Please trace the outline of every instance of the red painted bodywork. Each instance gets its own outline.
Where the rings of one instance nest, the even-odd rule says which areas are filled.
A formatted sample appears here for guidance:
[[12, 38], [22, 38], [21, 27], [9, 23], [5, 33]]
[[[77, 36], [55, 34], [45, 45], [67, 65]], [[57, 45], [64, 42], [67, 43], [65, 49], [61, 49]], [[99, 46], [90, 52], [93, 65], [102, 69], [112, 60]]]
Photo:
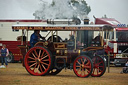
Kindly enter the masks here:
[[128, 28], [124, 27], [125, 28], [121, 27], [123, 28], [116, 28], [116, 31], [128, 31]]
[[95, 18], [95, 24], [105, 24], [113, 26], [118, 26], [116, 25], [121, 23], [113, 18]]
[[[18, 46], [19, 45], [21, 45], [21, 41], [0, 41], [0, 45], [1, 44], [0, 47], [1, 50], [2, 46], [1, 45], [4, 44], [6, 45], [6, 49], [7, 47], [10, 53], [11, 52], [12, 53], [14, 57], [14, 61], [18, 61], [22, 60], [23, 57]], [[25, 44], [25, 43], [24, 42], [24, 44]]]

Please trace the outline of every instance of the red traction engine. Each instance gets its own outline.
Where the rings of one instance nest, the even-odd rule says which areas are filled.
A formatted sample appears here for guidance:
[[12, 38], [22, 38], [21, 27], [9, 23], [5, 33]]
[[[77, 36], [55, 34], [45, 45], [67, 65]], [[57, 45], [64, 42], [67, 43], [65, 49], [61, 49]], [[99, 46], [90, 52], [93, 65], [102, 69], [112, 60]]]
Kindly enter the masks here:
[[[69, 40], [63, 40], [57, 35], [55, 35], [54, 36], [52, 32], [52, 36], [47, 39], [46, 41], [38, 42], [36, 43], [34, 47], [30, 48], [26, 53], [23, 47], [21, 50], [21, 52], [24, 56], [24, 65], [29, 74], [36, 76], [49, 75], [55, 75], [59, 73], [63, 69], [73, 69], [74, 73], [79, 77], [89, 77], [90, 75], [94, 77], [99, 77], [103, 75], [105, 73], [106, 69], [106, 64], [103, 58], [102, 57], [97, 55], [95, 51], [104, 49], [103, 46], [96, 47], [92, 47], [82, 48], [77, 45], [76, 34], [74, 34], [74, 38], [70, 38]], [[15, 30], [17, 29], [38, 30], [50, 30], [50, 32], [57, 31], [74, 31], [74, 33], [79, 30], [102, 30], [103, 26], [82, 26], [78, 25], [68, 26], [70, 25], [64, 26], [59, 26], [54, 25], [49, 27], [45, 25], [41, 25], [38, 29], [38, 27], [28, 26], [13, 26], [14, 31]]]

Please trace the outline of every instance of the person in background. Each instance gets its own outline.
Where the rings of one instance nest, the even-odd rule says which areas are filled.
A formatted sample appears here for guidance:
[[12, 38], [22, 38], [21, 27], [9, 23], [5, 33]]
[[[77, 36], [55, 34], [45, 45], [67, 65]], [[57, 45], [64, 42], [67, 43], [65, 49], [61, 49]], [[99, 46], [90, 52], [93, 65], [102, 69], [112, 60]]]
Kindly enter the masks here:
[[44, 40], [45, 40], [45, 37], [42, 37], [40, 34], [40, 30], [34, 30], [34, 33], [31, 35], [30, 40], [30, 44], [31, 48], [34, 47], [35, 44], [40, 41], [40, 38]]
[[4, 62], [7, 68], [8, 66], [7, 57], [9, 54], [9, 50], [7, 49], [5, 44], [3, 44], [2, 47], [0, 54], [1, 58], [1, 67], [5, 68], [3, 67], [5, 67], [4, 64]]
[[119, 73], [128, 73], [128, 59], [126, 63], [125, 62], [125, 67], [123, 67], [122, 71]]

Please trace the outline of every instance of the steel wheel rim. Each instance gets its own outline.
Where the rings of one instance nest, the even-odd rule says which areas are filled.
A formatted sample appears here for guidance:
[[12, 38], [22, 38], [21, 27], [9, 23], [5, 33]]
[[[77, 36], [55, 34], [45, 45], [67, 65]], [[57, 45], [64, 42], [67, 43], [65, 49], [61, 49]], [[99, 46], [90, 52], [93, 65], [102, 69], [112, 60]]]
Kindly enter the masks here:
[[30, 74], [38, 76], [46, 74], [50, 68], [51, 64], [51, 60], [49, 52], [45, 49], [41, 47], [34, 47], [30, 49], [27, 53], [25, 57], [25, 65], [26, 69]]
[[91, 74], [92, 70], [92, 67], [91, 62], [88, 58], [84, 56], [81, 56], [77, 58], [74, 62], [73, 69], [75, 73], [78, 77], [87, 77]]
[[93, 70], [91, 76], [96, 77], [100, 76], [104, 73], [105, 69], [105, 64], [102, 58], [101, 58], [97, 56], [96, 56], [92, 59], [93, 63]]

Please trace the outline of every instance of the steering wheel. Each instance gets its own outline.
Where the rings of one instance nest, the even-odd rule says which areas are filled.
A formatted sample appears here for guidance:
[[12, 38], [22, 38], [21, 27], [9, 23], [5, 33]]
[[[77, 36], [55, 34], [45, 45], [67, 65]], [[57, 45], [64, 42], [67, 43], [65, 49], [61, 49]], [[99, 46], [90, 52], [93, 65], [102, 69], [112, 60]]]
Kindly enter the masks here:
[[[62, 42], [63, 41], [61, 37], [56, 35], [53, 35], [53, 42]], [[51, 36], [46, 40], [48, 41], [52, 41], [52, 36]]]

